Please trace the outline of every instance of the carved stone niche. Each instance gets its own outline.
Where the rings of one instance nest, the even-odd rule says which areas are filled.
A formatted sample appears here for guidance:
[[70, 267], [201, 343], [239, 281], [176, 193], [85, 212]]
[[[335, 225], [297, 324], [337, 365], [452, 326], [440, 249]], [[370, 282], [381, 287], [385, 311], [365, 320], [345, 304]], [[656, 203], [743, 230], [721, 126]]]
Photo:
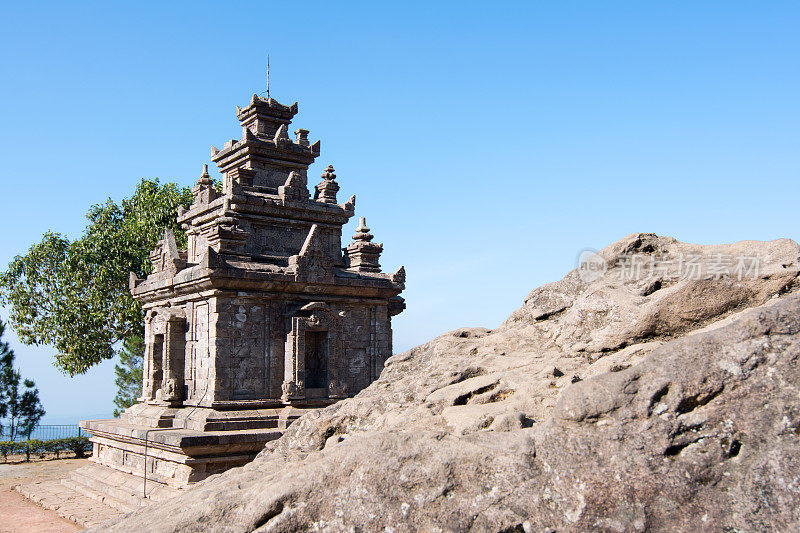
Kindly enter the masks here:
[[347, 397], [347, 387], [338, 379], [338, 364], [343, 352], [340, 331], [340, 319], [324, 302], [312, 302], [291, 313], [288, 318], [290, 325], [285, 352], [285, 378], [282, 387], [282, 397], [283, 401], [302, 400], [336, 399]]
[[184, 309], [167, 307], [169, 308], [158, 308], [148, 311], [145, 317], [145, 336], [146, 342], [143, 366], [143, 394], [141, 400], [150, 403], [174, 406], [180, 406], [184, 398], [185, 347], [187, 326]]

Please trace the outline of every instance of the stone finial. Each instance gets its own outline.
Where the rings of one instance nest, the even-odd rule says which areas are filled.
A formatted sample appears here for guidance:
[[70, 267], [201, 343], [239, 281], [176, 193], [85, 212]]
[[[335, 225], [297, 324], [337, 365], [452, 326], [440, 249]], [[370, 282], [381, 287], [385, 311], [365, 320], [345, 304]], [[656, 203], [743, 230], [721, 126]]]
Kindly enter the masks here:
[[[208, 171], [208, 165], [204, 163], [202, 173], [192, 191], [194, 198], [192, 206], [193, 208], [201, 205], [205, 205], [217, 198], [219, 194], [214, 187]], [[183, 212], [179, 214], [182, 216]]]
[[327, 242], [323, 230], [320, 229], [317, 224], [313, 224], [310, 229], [298, 254], [289, 257], [288, 262], [290, 268], [294, 271], [296, 280], [315, 281], [329, 281], [333, 279], [333, 265], [328, 255], [327, 246]]
[[296, 139], [296, 143], [302, 146], [308, 147], [310, 143], [308, 139], [309, 130], [303, 129], [301, 128], [295, 131]]
[[321, 235], [317, 224], [313, 224], [301, 248], [299, 255], [303, 257], [307, 257], [313, 253], [317, 253], [324, 252], [324, 244], [320, 235]]
[[356, 202], [356, 197], [357, 196], [353, 195], [341, 206], [347, 211], [354, 211], [355, 206]]
[[360, 221], [359, 225], [356, 230], [356, 232], [353, 236], [353, 240], [357, 242], [369, 242], [375, 237], [369, 233], [370, 229], [366, 224], [365, 217], [360, 217]]
[[393, 274], [391, 279], [395, 283], [405, 283], [406, 279], [406, 272], [404, 266], [400, 266], [397, 271]]
[[331, 181], [336, 179], [335, 169], [332, 165], [328, 165], [321, 175], [322, 179], [325, 180], [329, 180]]
[[171, 229], [167, 228], [164, 231], [163, 239], [159, 240], [154, 250], [150, 252], [149, 256], [153, 269], [154, 274], [166, 273], [169, 277], [186, 267], [186, 263], [179, 250], [173, 233]]
[[138, 277], [134, 272], [130, 271], [129, 274], [129, 291], [133, 291], [139, 283], [140, 281]]
[[353, 237], [353, 242], [344, 249], [347, 266], [348, 270], [360, 272], [380, 272], [379, 258], [383, 250], [383, 245], [371, 242], [374, 237], [370, 232], [370, 228], [366, 226], [365, 218], [361, 216], [359, 225]]
[[315, 186], [315, 192], [314, 199], [320, 202], [330, 204], [336, 204], [337, 202], [336, 196], [340, 188], [336, 181], [336, 175], [334, 172], [334, 167], [329, 164], [321, 176], [323, 180]]
[[284, 186], [289, 187], [297, 188], [304, 187], [305, 185], [299, 173], [295, 171], [291, 171], [284, 184]]
[[174, 234], [172, 230], [167, 227], [164, 232], [164, 242], [165, 240], [164, 251], [165, 255], [170, 261], [179, 260], [180, 258], [176, 240]]
[[197, 182], [197, 186], [204, 188], [212, 186], [213, 184], [208, 171], [208, 165], [203, 163], [203, 169], [202, 173]]
[[289, 140], [286, 124], [281, 124], [275, 134], [273, 140], [276, 146], [283, 140]]
[[305, 180], [297, 171], [291, 171], [284, 184], [284, 185], [278, 187], [278, 195], [285, 201], [302, 201], [308, 199], [309, 195]]

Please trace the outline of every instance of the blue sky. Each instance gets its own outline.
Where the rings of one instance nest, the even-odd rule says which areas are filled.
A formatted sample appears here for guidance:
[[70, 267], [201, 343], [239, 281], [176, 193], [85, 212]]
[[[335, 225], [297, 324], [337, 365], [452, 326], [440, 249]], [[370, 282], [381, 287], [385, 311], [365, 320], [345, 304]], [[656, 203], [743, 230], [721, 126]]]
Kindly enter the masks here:
[[[312, 171], [314, 177], [330, 162], [336, 167], [342, 198], [357, 194], [357, 210], [386, 248], [381, 262], [388, 271], [406, 265], [408, 310], [394, 320], [395, 348], [402, 351], [448, 330], [467, 325], [497, 326], [521, 302], [528, 291], [570, 271], [581, 248], [600, 248], [634, 231], [655, 232], [690, 242], [715, 243], [752, 239], [798, 238], [800, 184], [800, 31], [800, 5], [796, 2], [457, 2], [49, 3], [5, 2], [0, 20], [0, 181], [0, 266], [52, 229], [77, 237], [90, 204], [128, 196], [142, 176], [191, 184], [209, 160], [210, 147], [241, 135], [233, 110], [264, 90], [266, 54], [271, 56], [273, 97], [286, 104], [299, 101], [300, 112], [294, 123], [322, 141], [322, 154]], [[62, 377], [52, 365], [52, 349], [23, 347], [10, 335], [22, 371], [37, 381], [50, 422], [112, 411], [113, 363], [106, 363], [77, 378]]]

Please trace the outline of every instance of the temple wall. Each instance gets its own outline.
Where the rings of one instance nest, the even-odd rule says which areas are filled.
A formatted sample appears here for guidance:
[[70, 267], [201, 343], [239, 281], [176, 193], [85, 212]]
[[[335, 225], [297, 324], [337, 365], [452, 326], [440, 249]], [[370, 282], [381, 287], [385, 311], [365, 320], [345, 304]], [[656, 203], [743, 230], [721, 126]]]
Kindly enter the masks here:
[[[253, 180], [253, 185], [258, 186], [274, 188], [284, 185], [290, 172], [294, 170], [301, 173], [301, 168], [294, 169], [285, 167], [274, 166], [258, 161], [251, 161], [251, 168], [257, 170]], [[305, 171], [301, 175], [305, 176]]]
[[187, 258], [190, 263], [196, 263], [200, 261], [208, 246], [207, 237], [200, 231], [196, 229], [189, 235], [187, 249]]
[[284, 302], [277, 300], [270, 300], [267, 308], [269, 312], [270, 326], [268, 329], [269, 347], [269, 377], [268, 386], [270, 398], [279, 398], [282, 393], [282, 386], [284, 374], [285, 356], [285, 343], [286, 337], [284, 309]]
[[[208, 361], [207, 350], [202, 342], [204, 312], [199, 304], [194, 304], [196, 339], [186, 345], [192, 347], [197, 378], [188, 385], [190, 397], [199, 398], [209, 377], [213, 375], [214, 391], [213, 400], [220, 401], [263, 399], [280, 399], [282, 392], [281, 387], [285, 378], [287, 340], [292, 327], [292, 320], [286, 310], [297, 309], [305, 303], [272, 298], [268, 299], [249, 296], [217, 296], [215, 302], [216, 336], [210, 341], [216, 351], [217, 368], [206, 370], [202, 361]], [[335, 319], [328, 355], [328, 372], [330, 380], [337, 380], [345, 385], [348, 394], [353, 394], [367, 386], [379, 375], [385, 361], [391, 354], [391, 327], [386, 305], [342, 304], [330, 303], [330, 310]]]
[[386, 306], [372, 305], [362, 305], [354, 304], [344, 308], [346, 318], [342, 322], [342, 335], [345, 340], [344, 345], [345, 355], [339, 358], [338, 365], [338, 376], [346, 383], [349, 393], [363, 389], [379, 376], [386, 360], [391, 354], [391, 326]]
[[212, 355], [211, 342], [213, 335], [211, 323], [214, 313], [215, 301], [207, 301], [191, 302], [187, 305], [186, 313], [189, 318], [189, 325], [187, 333], [185, 370], [186, 388], [186, 398], [192, 400], [208, 404], [213, 397], [214, 385], [216, 374]]
[[276, 255], [289, 256], [298, 254], [310, 229], [311, 224], [301, 224], [289, 222], [285, 224], [272, 224], [268, 225], [252, 224], [247, 228], [250, 234], [245, 247], [245, 252], [257, 255]]
[[[250, 233], [245, 247], [245, 253], [257, 255], [280, 256], [298, 255], [311, 228], [311, 222], [294, 222], [288, 221], [284, 223], [272, 222], [268, 225], [264, 224], [240, 223], [240, 227]], [[341, 239], [341, 229], [321, 226], [318, 227], [329, 256], [335, 264], [340, 264], [342, 260]]]

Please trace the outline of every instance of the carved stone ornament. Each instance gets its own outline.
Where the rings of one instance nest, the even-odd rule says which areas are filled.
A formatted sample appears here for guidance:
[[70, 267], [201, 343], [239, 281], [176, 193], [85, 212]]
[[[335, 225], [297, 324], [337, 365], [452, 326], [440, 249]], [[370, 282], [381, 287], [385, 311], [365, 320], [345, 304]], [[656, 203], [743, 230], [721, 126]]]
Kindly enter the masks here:
[[347, 397], [347, 385], [338, 380], [331, 380], [329, 384], [329, 397], [334, 398], [342, 398]]

